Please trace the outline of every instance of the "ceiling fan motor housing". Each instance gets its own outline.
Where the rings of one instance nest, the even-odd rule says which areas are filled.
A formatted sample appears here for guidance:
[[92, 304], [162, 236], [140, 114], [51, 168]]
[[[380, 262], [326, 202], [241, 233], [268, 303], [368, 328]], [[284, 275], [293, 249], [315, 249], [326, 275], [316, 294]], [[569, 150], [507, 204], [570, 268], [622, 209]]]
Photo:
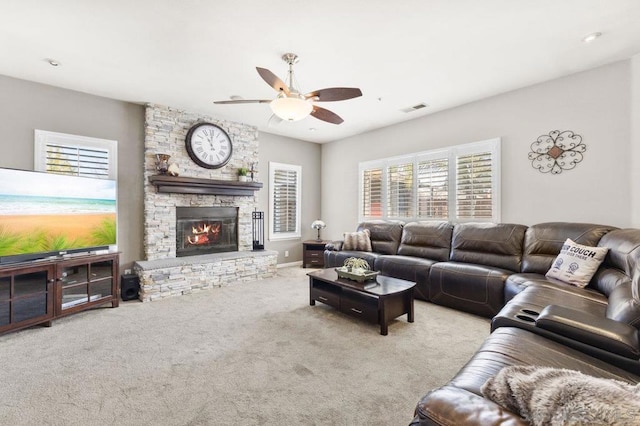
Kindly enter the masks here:
[[317, 90], [303, 95], [295, 84], [293, 69], [293, 65], [299, 61], [298, 55], [294, 53], [285, 53], [281, 58], [289, 65], [288, 76], [288, 84], [284, 82], [269, 70], [264, 68], [255, 67], [259, 74], [265, 82], [278, 92], [277, 98], [270, 100], [261, 99], [257, 100], [248, 100], [238, 99], [227, 101], [216, 101], [217, 104], [269, 103], [271, 109], [275, 116], [287, 121], [298, 121], [310, 115], [319, 120], [334, 124], [341, 124], [344, 120], [333, 112], [315, 105], [314, 102], [325, 102], [346, 100], [362, 96], [360, 89], [354, 88], [336, 87]]

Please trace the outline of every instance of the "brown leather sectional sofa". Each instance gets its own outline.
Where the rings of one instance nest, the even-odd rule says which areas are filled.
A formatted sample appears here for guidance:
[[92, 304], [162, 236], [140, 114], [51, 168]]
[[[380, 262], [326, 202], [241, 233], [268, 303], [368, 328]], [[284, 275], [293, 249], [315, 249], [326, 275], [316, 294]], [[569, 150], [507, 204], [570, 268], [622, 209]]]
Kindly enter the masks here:
[[[636, 385], [640, 380], [640, 230], [591, 224], [556, 222], [528, 226], [513, 224], [456, 224], [429, 222], [404, 223], [389, 221], [362, 222], [357, 230], [369, 229], [372, 242], [373, 252], [343, 251], [340, 242], [329, 243], [325, 251], [325, 267], [341, 266], [346, 257], [356, 256], [367, 259], [372, 267], [383, 274], [415, 281], [417, 298], [492, 318], [492, 333], [472, 359], [448, 384], [425, 395], [418, 404], [413, 425], [423, 424], [448, 425], [474, 424], [481, 425], [528, 424], [518, 414], [510, 412], [482, 396], [480, 387], [503, 367], [514, 365], [532, 365], [577, 370], [593, 376], [621, 380]], [[583, 289], [544, 276], [567, 238], [584, 245], [609, 248], [607, 256], [587, 287]]]

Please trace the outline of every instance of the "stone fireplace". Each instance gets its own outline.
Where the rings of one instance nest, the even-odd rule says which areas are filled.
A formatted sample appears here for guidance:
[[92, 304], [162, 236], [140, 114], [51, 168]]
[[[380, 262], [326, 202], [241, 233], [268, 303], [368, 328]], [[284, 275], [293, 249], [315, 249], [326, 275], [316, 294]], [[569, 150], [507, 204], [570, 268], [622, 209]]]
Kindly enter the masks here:
[[233, 252], [238, 250], [238, 207], [176, 207], [176, 256], [180, 257], [212, 253]]
[[[145, 119], [144, 251], [146, 260], [135, 263], [134, 269], [141, 282], [140, 298], [144, 301], [185, 294], [238, 281], [270, 277], [276, 274], [277, 253], [270, 250], [252, 252], [252, 212], [257, 208], [257, 193], [252, 190], [240, 192], [227, 188], [238, 184], [236, 169], [258, 163], [258, 128], [240, 123], [217, 120], [213, 118], [157, 105], [147, 105]], [[189, 129], [195, 124], [202, 121], [216, 124], [226, 130], [233, 142], [233, 156], [227, 165], [218, 169], [205, 169], [194, 163], [186, 152], [185, 137]], [[156, 167], [156, 153], [170, 155], [169, 163], [178, 165], [182, 179], [198, 181], [227, 183], [225, 190], [199, 191], [192, 192], [162, 187], [153, 180], [159, 176]]]

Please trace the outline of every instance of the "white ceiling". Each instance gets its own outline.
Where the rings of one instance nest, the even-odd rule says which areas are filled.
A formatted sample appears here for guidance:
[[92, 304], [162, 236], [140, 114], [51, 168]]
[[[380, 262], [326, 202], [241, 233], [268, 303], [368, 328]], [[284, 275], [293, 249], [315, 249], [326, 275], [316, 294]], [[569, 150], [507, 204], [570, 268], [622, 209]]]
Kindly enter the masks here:
[[[640, 52], [640, 0], [297, 0], [0, 0], [0, 74], [137, 103], [156, 103], [257, 126], [262, 131], [319, 143], [336, 140], [514, 89], [623, 59]], [[297, 80], [303, 92], [334, 86], [361, 87], [362, 98], [320, 105], [339, 114], [346, 121], [338, 126], [310, 118], [268, 128], [269, 104], [213, 105], [213, 100], [225, 100], [234, 94], [249, 99], [271, 99], [276, 94], [257, 74], [255, 66], [266, 67], [284, 80], [287, 66], [280, 58], [285, 52], [296, 52], [302, 59], [295, 67]], [[590, 45], [580, 41], [585, 35], [598, 31], [604, 35]], [[399, 110], [423, 102], [431, 107], [405, 114]], [[50, 66], [44, 58], [55, 58], [62, 66]]]

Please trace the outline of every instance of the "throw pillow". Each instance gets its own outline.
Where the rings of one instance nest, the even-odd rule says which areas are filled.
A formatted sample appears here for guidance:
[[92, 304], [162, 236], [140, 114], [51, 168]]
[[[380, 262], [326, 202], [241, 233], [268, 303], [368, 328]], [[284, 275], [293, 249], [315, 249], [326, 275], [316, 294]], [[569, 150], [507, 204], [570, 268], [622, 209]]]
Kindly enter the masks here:
[[578, 244], [568, 238], [562, 247], [561, 251], [554, 261], [550, 270], [546, 273], [546, 277], [556, 278], [562, 281], [582, 288], [586, 287], [607, 254], [608, 248], [600, 247], [591, 247]]
[[363, 251], [372, 252], [372, 247], [370, 237], [370, 231], [367, 229], [362, 230], [364, 231], [348, 233], [344, 233], [344, 237], [343, 250], [350, 250]]
[[534, 426], [577, 425], [597, 424], [602, 425], [640, 425], [640, 385], [632, 385], [622, 381], [595, 377], [571, 370], [533, 366], [509, 366], [503, 368], [493, 377], [489, 378], [481, 388], [482, 395], [509, 410], [520, 415]]

